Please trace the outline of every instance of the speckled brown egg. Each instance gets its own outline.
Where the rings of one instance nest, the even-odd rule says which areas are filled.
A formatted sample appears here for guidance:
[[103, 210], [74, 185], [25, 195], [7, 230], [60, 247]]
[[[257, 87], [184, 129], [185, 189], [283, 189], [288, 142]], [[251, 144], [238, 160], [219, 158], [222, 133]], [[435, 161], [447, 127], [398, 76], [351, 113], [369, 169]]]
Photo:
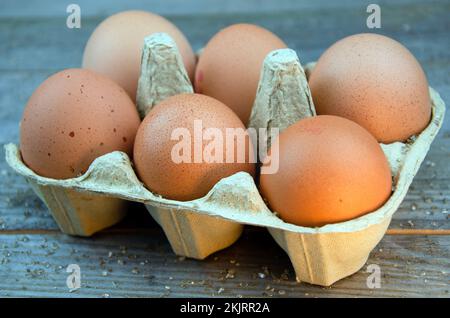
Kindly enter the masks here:
[[195, 79], [195, 91], [215, 98], [224, 103], [236, 113], [245, 125], [247, 125], [255, 98], [264, 59], [271, 51], [287, 47], [285, 43], [274, 34], [261, 27], [249, 24], [235, 24], [220, 31], [208, 42], [201, 54], [196, 68]]
[[143, 11], [124, 11], [111, 16], [106, 19], [94, 30], [87, 43], [84, 52], [82, 67], [90, 69], [107, 76], [115, 81], [126, 90], [132, 99], [135, 100], [138, 79], [140, 74], [141, 57], [141, 53], [145, 37], [154, 33], [163, 32], [169, 34], [176, 43], [179, 50], [189, 77], [193, 80], [194, 76], [195, 62], [195, 56], [191, 47], [188, 41], [179, 29], [169, 21], [162, 17], [152, 13]]
[[415, 57], [401, 44], [396, 41], [385, 36], [374, 34], [357, 34], [343, 39], [335, 43], [321, 56], [312, 72], [309, 82], [317, 113], [341, 116], [353, 120], [365, 128], [374, 135], [379, 142], [388, 143], [405, 140], [411, 136], [419, 133], [429, 124], [431, 112], [431, 105], [427, 80], [424, 72]]
[[42, 83], [31, 96], [24, 111], [20, 127], [20, 148], [23, 159], [26, 165], [39, 175], [56, 179], [63, 179], [75, 177], [84, 173], [95, 158], [116, 150], [132, 155], [132, 149], [136, 132], [140, 123], [139, 117], [135, 106], [130, 98], [124, 90], [112, 80], [88, 70], [78, 69], [67, 69], [51, 76]]
[[263, 196], [267, 201], [272, 211], [276, 212], [285, 222], [303, 226], [316, 227], [348, 220], [364, 215], [382, 206], [391, 194], [391, 175], [387, 160], [381, 148], [373, 136], [363, 128], [354, 122], [341, 117], [325, 115], [304, 119], [287, 128], [279, 136], [272, 146], [270, 152], [273, 157], [278, 153], [279, 163], [279, 170], [273, 174], [262, 174], [260, 180], [260, 189]]
[[[240, 171], [244, 171], [254, 175], [253, 151], [250, 140], [240, 119], [224, 104], [210, 97], [198, 94], [181, 94], [169, 98], [154, 107], [143, 120], [136, 137], [134, 149], [134, 162], [139, 177], [151, 192], [169, 199], [184, 201], [196, 199], [204, 196], [219, 181]], [[237, 143], [235, 138], [226, 136], [226, 128], [240, 129], [245, 142], [241, 144], [244, 156], [242, 161], [235, 155], [227, 164], [226, 153], [230, 150], [237, 154]], [[223, 137], [213, 137], [206, 132], [211, 128], [221, 133]], [[215, 138], [223, 139], [222, 147], [211, 147]], [[217, 155], [217, 160], [213, 161], [206, 154]]]

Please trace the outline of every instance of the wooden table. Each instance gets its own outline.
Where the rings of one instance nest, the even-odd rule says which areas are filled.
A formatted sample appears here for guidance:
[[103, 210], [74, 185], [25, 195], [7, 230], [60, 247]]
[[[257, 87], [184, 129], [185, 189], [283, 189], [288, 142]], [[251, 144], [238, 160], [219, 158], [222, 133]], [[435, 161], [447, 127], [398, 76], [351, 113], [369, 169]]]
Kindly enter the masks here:
[[[327, 288], [296, 282], [288, 257], [275, 243], [265, 229], [247, 227], [241, 239], [232, 246], [200, 262], [174, 256], [164, 234], [141, 205], [133, 203], [125, 221], [90, 238], [76, 238], [61, 234], [49, 213], [22, 178], [13, 173], [5, 163], [3, 146], [0, 158], [0, 296], [114, 297], [219, 296], [229, 297], [266, 296], [274, 297], [381, 296], [428, 296], [449, 297], [450, 224], [449, 220], [450, 200], [450, 115], [443, 127], [413, 183], [406, 198], [395, 215], [387, 234], [371, 254], [367, 263], [381, 266], [382, 278], [380, 289], [370, 289], [365, 285], [368, 275], [366, 266], [359, 272]], [[308, 4], [297, 1], [279, 0], [263, 4], [258, 1], [219, 1], [215, 2], [166, 0], [158, 2], [132, 1], [126, 3], [122, 1], [78, 1], [82, 11], [82, 29], [69, 29], [65, 27], [66, 4], [56, 1], [11, 1], [0, 3], [0, 140], [2, 144], [18, 141], [18, 123], [27, 99], [40, 82], [53, 73], [64, 68], [79, 67], [84, 45], [95, 26], [110, 13], [131, 8], [147, 9], [165, 15], [182, 29], [195, 49], [201, 48], [212, 35], [224, 26], [241, 21], [259, 24], [275, 32], [297, 51], [303, 64], [317, 59], [326, 47], [346, 35], [368, 31], [365, 22], [367, 17], [365, 1], [315, 1]], [[450, 105], [450, 47], [448, 31], [450, 27], [450, 1], [412, 1], [378, 2], [382, 10], [382, 29], [378, 31], [399, 40], [411, 50], [424, 67], [430, 83], [441, 95], [446, 103]], [[66, 286], [66, 266], [77, 263], [82, 270], [82, 288], [71, 293]]]

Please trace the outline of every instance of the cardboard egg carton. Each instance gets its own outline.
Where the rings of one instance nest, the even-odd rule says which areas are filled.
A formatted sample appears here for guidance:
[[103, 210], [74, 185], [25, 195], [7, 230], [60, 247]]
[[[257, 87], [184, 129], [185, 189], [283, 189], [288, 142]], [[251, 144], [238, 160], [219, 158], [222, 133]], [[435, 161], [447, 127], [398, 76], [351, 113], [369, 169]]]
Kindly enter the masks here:
[[[97, 158], [91, 165], [86, 173], [76, 178], [64, 180], [54, 180], [37, 175], [23, 163], [18, 147], [13, 144], [6, 145], [6, 159], [10, 166], [18, 173], [24, 176], [39, 196], [46, 204], [63, 232], [74, 235], [88, 236], [119, 221], [124, 213], [123, 205], [126, 200], [144, 203], [152, 216], [162, 227], [175, 253], [182, 256], [201, 259], [234, 243], [242, 233], [244, 224], [266, 227], [275, 240], [287, 252], [295, 270], [297, 280], [320, 285], [327, 286], [358, 271], [365, 263], [369, 254], [385, 234], [393, 214], [401, 203], [431, 144], [443, 122], [445, 106], [438, 93], [431, 88], [432, 117], [427, 129], [407, 143], [398, 142], [381, 146], [388, 159], [393, 177], [393, 193], [387, 202], [378, 210], [349, 221], [312, 228], [285, 223], [269, 209], [260, 194], [253, 178], [247, 172], [240, 172], [219, 181], [206, 196], [196, 200], [183, 202], [166, 199], [148, 191], [136, 176], [127, 154], [115, 151]], [[249, 127], [260, 128], [278, 127], [282, 130], [304, 117], [314, 116], [315, 112], [305, 73], [295, 52], [289, 49], [282, 49], [270, 53], [265, 59], [256, 98], [250, 118]], [[142, 58], [142, 69], [138, 87], [137, 108], [143, 116], [156, 104], [169, 96], [193, 91], [175, 44], [166, 34], [156, 34], [146, 38]], [[307, 75], [314, 65], [309, 63], [306, 68]]]

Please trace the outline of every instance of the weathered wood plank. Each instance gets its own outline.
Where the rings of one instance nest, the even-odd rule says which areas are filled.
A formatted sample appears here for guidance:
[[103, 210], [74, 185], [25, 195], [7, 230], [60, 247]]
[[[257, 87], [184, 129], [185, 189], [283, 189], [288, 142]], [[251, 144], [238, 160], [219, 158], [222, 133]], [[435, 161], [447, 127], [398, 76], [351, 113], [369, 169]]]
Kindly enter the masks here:
[[[179, 258], [172, 254], [169, 246], [161, 230], [155, 229], [140, 233], [97, 235], [91, 239], [74, 238], [55, 233], [44, 235], [0, 235], [0, 296], [113, 297], [164, 297], [217, 296], [234, 297], [267, 296], [280, 297], [353, 296], [400, 296], [449, 297], [450, 242], [446, 236], [422, 236], [412, 239], [408, 236], [386, 236], [372, 254], [367, 264], [376, 264], [380, 267], [382, 276], [380, 289], [369, 289], [366, 284], [367, 277], [366, 268], [328, 288], [296, 283], [289, 259], [275, 243], [266, 231], [247, 229], [237, 244], [202, 261]], [[79, 264], [82, 275], [82, 288], [71, 294], [66, 285], [66, 269], [69, 264]]]
[[[2, 148], [0, 155], [0, 296], [66, 296], [70, 297], [133, 296], [273, 296], [304, 297], [327, 296], [431, 296], [448, 297], [450, 243], [449, 236], [399, 235], [423, 233], [422, 228], [432, 233], [448, 233], [450, 226], [448, 212], [450, 208], [450, 116], [446, 117], [443, 128], [414, 181], [408, 194], [391, 223], [390, 232], [371, 255], [368, 264], [380, 265], [383, 276], [381, 289], [369, 290], [365, 284], [368, 274], [363, 270], [328, 289], [296, 283], [288, 258], [263, 229], [247, 228], [242, 238], [231, 247], [203, 261], [181, 260], [174, 256], [163, 234], [140, 204], [132, 204], [130, 216], [121, 224], [90, 239], [73, 238], [60, 234], [49, 213], [23, 180], [7, 168]], [[0, 4], [0, 116], [0, 144], [18, 140], [18, 123], [26, 100], [39, 83], [52, 73], [64, 68], [79, 66], [85, 42], [96, 25], [109, 14], [132, 7], [144, 9], [167, 15], [187, 36], [195, 50], [201, 48], [216, 31], [229, 24], [243, 21], [262, 25], [275, 32], [297, 51], [302, 62], [316, 60], [324, 49], [340, 38], [352, 33], [365, 32], [366, 2], [348, 0], [336, 2], [321, 0], [312, 2], [288, 0], [269, 2], [232, 0], [215, 2], [178, 0], [158, 1], [133, 0], [125, 4], [116, 0], [106, 2], [79, 0], [83, 17], [81, 30], [70, 30], [65, 27], [65, 4], [47, 0], [29, 1], [25, 7], [22, 2], [6, 0]], [[431, 85], [439, 91], [448, 106], [450, 102], [450, 54], [448, 38], [450, 2], [443, 0], [439, 1], [401, 0], [394, 3], [378, 2], [382, 8], [382, 33], [394, 37], [406, 45], [423, 65]], [[65, 267], [71, 263], [80, 264], [82, 271], [82, 289], [70, 294], [65, 284], [66, 277]]]
[[[93, 28], [109, 10], [105, 10], [85, 20], [80, 30], [67, 30], [63, 17], [46, 19], [40, 18], [8, 18], [0, 15], [0, 27], [7, 32], [0, 33], [0, 39], [5, 45], [1, 46], [0, 75], [0, 143], [18, 140], [18, 123], [27, 98], [43, 79], [53, 72], [65, 67], [75, 67], [79, 65], [84, 44]], [[324, 7], [295, 4], [288, 1], [283, 5], [298, 6], [290, 11], [280, 10], [275, 12], [257, 13], [248, 12], [235, 14], [203, 14], [199, 19], [195, 13], [186, 11], [184, 15], [173, 14], [172, 19], [187, 34], [195, 48], [200, 48], [215, 31], [225, 25], [239, 21], [246, 21], [261, 24], [275, 31], [292, 47], [298, 51], [303, 62], [316, 59], [325, 48], [338, 38], [352, 32], [364, 31], [363, 19], [366, 15], [360, 4], [348, 4], [337, 7], [333, 5]], [[439, 90], [447, 103], [450, 99], [450, 84], [448, 76], [450, 69], [450, 52], [448, 48], [448, 36], [446, 32], [449, 23], [446, 13], [449, 5], [445, 2], [439, 2], [432, 6], [416, 1], [412, 4], [404, 2], [383, 5], [383, 32], [399, 39], [409, 47], [422, 63], [429, 76], [431, 84]], [[447, 116], [442, 131], [433, 145], [425, 163], [416, 177], [411, 189], [393, 220], [391, 227], [411, 229], [448, 229], [450, 225], [448, 221], [450, 165], [450, 117]], [[0, 171], [6, 187], [0, 188], [0, 228], [12, 229], [39, 228], [46, 229], [57, 228], [44, 207], [31, 192], [26, 183], [7, 168], [2, 148], [0, 162]], [[6, 7], [14, 13], [14, 4], [9, 3]], [[403, 10], [409, 14], [401, 14]]]
[[[170, 14], [166, 15], [184, 32], [195, 49], [201, 48], [213, 34], [226, 25], [238, 22], [256, 23], [272, 30], [287, 42], [290, 47], [298, 51], [303, 62], [318, 58], [324, 49], [340, 38], [351, 33], [366, 32], [365, 20], [367, 16], [364, 5], [360, 4], [351, 7], [317, 7], [306, 9], [299, 8], [287, 11], [277, 11], [269, 13], [226, 13], [202, 15], [193, 14], [177, 15]], [[65, 13], [60, 17], [41, 18], [35, 17], [0, 17], [0, 25], [4, 31], [1, 36], [5, 40], [1, 50], [3, 58], [0, 64], [0, 69], [21, 70], [47, 69], [54, 70], [79, 65], [84, 44], [94, 28], [107, 14], [103, 12], [99, 15], [83, 18], [82, 29], [71, 30], [65, 27]], [[439, 49], [445, 48], [447, 39], [445, 31], [448, 27], [447, 13], [450, 5], [445, 1], [431, 5], [427, 3], [404, 4], [392, 3], [383, 5], [383, 28], [378, 31], [398, 39], [408, 46], [422, 63], [432, 58], [435, 63], [449, 55]], [[34, 59], [28, 59], [30, 54], [34, 55]]]
[[[248, 0], [244, 2], [240, 0], [214, 1], [208, 0], [129, 0], [126, 2], [119, 0], [99, 0], [94, 2], [87, 0], [78, 0], [77, 3], [81, 8], [83, 14], [89, 17], [103, 15], [108, 15], [117, 12], [130, 9], [147, 10], [165, 15], [196, 15], [201, 16], [207, 14], [229, 14], [244, 13], [259, 14], [289, 11], [305, 11], [319, 8], [328, 10], [340, 8], [344, 8], [348, 10], [354, 8], [361, 8], [365, 9], [367, 5], [367, 1], [361, 0], [342, 0], [338, 2], [326, 0], [317, 0], [313, 2], [305, 0], [279, 0], [275, 2], [271, 1]], [[2, 0], [2, 11], [0, 11], [0, 17], [54, 17], [67, 16], [65, 11], [67, 4], [63, 4], [50, 0], [27, 0], [26, 7], [16, 0]], [[393, 4], [385, 0], [377, 1], [382, 7], [395, 5], [404, 7], [424, 3], [420, 0], [398, 0]], [[427, 2], [433, 5], [445, 3], [445, 0], [435, 0]]]

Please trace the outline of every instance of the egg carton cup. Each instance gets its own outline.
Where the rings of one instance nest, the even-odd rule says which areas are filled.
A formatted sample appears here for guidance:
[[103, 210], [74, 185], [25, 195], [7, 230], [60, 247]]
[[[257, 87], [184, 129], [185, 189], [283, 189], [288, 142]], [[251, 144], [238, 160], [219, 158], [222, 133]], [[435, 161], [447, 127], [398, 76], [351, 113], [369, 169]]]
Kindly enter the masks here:
[[[200, 259], [228, 246], [238, 239], [245, 224], [266, 227], [275, 240], [287, 253], [292, 263], [298, 281], [327, 286], [358, 271], [366, 262], [369, 254], [383, 237], [394, 213], [404, 198], [415, 175], [443, 121], [446, 106], [437, 92], [430, 88], [432, 111], [432, 117], [428, 126], [419, 134], [405, 143], [398, 142], [381, 146], [389, 162], [393, 178], [393, 193], [384, 205], [373, 212], [349, 221], [312, 228], [285, 223], [269, 209], [260, 194], [253, 178], [247, 172], [240, 172], [221, 180], [203, 197], [196, 200], [183, 202], [166, 199], [147, 190], [137, 177], [127, 154], [117, 151], [106, 154], [94, 160], [85, 174], [73, 179], [61, 180], [50, 179], [37, 175], [23, 163], [18, 147], [13, 144], [6, 145], [6, 160], [17, 173], [23, 175], [50, 209], [63, 232], [78, 235], [89, 235], [118, 221], [122, 216], [122, 208], [124, 200], [144, 203], [152, 216], [162, 227], [176, 255]], [[289, 49], [273, 51], [265, 59], [256, 98], [250, 118], [249, 127], [260, 128], [278, 127], [282, 130], [300, 119], [316, 115], [305, 73], [295, 52]], [[172, 95], [193, 91], [175, 44], [166, 34], [157, 34], [146, 38], [142, 56], [142, 69], [138, 87], [137, 106], [143, 116], [160, 101]], [[314, 64], [307, 64], [306, 75], [310, 72]]]

